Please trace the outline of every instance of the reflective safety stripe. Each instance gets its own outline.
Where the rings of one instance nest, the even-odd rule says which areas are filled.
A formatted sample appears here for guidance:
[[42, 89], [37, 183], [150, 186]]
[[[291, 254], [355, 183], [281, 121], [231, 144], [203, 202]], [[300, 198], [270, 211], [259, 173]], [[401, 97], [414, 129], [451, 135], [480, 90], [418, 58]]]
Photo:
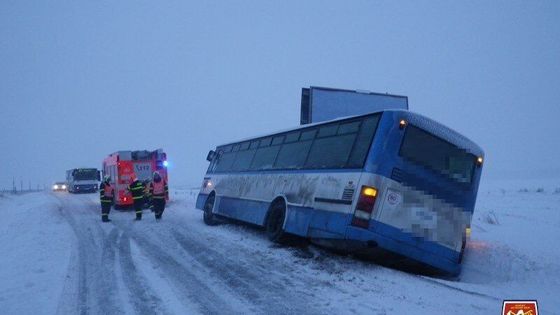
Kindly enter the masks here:
[[145, 197], [143, 196], [136, 196], [132, 198], [135, 200], [140, 199]]
[[104, 186], [102, 190], [104, 196], [107, 197], [112, 198], [114, 194], [114, 190], [113, 187], [106, 183], [102, 185]]
[[110, 200], [101, 200], [102, 203], [112, 203], [112, 201]]
[[135, 186], [137, 187], [132, 187], [131, 190], [136, 190], [143, 189], [143, 187], [141, 186]]
[[142, 213], [142, 210], [140, 210], [135, 212], [138, 214], [139, 213]]
[[154, 194], [160, 194], [164, 192], [165, 190], [166, 183], [162, 180], [159, 182], [153, 182], [152, 185], [152, 190]]
[[165, 196], [161, 196], [155, 195], [151, 198], [156, 199], [165, 199]]

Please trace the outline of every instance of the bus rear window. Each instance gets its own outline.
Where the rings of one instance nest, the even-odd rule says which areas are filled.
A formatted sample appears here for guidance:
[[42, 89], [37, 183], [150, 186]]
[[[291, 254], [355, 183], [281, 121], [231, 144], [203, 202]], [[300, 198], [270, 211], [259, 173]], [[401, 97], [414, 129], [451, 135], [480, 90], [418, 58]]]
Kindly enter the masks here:
[[417, 127], [409, 125], [406, 130], [401, 148], [399, 154], [406, 159], [414, 163], [428, 168], [443, 175], [456, 182], [463, 183], [471, 183], [475, 164], [475, 156], [456, 146]]

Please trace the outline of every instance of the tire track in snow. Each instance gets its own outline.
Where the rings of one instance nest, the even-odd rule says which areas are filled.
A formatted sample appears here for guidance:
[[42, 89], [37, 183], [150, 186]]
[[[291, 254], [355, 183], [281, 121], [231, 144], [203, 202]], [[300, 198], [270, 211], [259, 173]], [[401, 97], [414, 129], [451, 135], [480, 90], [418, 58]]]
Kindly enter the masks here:
[[499, 302], [503, 301], [503, 299], [482, 293], [465, 289], [458, 287], [439, 281], [440, 280], [430, 278], [426, 276], [418, 275], [409, 275], [424, 281], [429, 282], [429, 283], [440, 286], [460, 292], [466, 294], [495, 301], [499, 301]]
[[[172, 255], [162, 249], [159, 245], [155, 244], [142, 235], [119, 222], [112, 222], [120, 228], [134, 241], [147, 257], [165, 273], [167, 278], [173, 285], [180, 295], [179, 297], [182, 303], [189, 303], [189, 301], [197, 304], [200, 312], [204, 314], [240, 314], [245, 312], [235, 310], [221, 297], [217, 294], [204, 282], [197, 278], [193, 271], [186, 267], [175, 259]], [[192, 305], [184, 305], [189, 309]], [[180, 297], [186, 297], [188, 301]]]
[[157, 314], [168, 313], [163, 309], [163, 304], [160, 298], [154, 295], [149, 293], [154, 291], [153, 289], [149, 288], [146, 281], [143, 276], [140, 275], [132, 258], [130, 247], [130, 240], [127, 232], [123, 232], [118, 242], [119, 252], [119, 259], [122, 271], [123, 280], [128, 289], [130, 298], [133, 304], [134, 311], [138, 314]]
[[98, 294], [98, 301], [96, 302], [100, 307], [102, 314], [118, 314], [123, 313], [120, 309], [114, 306], [121, 304], [115, 300], [118, 290], [116, 274], [115, 270], [116, 244], [119, 232], [114, 227], [109, 234], [103, 237], [102, 245], [101, 262], [99, 269], [96, 273], [101, 273], [101, 282], [97, 282], [97, 290], [100, 291], [105, 292], [107, 288], [111, 288], [112, 294]]
[[89, 290], [86, 281], [85, 273], [86, 275], [85, 265], [81, 263], [86, 260], [87, 255], [84, 248], [80, 247], [80, 240], [75, 230], [76, 223], [74, 219], [67, 214], [64, 204], [67, 202], [58, 195], [53, 194], [51, 195], [57, 202], [57, 215], [64, 219], [70, 227], [76, 239], [72, 246], [73, 247], [68, 265], [66, 278], [62, 294], [57, 307], [57, 314], [77, 313], [78, 314], [88, 314], [88, 302]]
[[[118, 287], [114, 268], [115, 260], [115, 243], [118, 236], [118, 230], [114, 229], [106, 236], [98, 222], [91, 219], [91, 210], [83, 204], [68, 204], [68, 201], [73, 201], [69, 195], [67, 200], [57, 196], [61, 205], [60, 212], [72, 229], [76, 238], [77, 264], [77, 300], [76, 313], [83, 314], [95, 313], [102, 314], [120, 314], [124, 313], [120, 307], [121, 303], [117, 302]], [[76, 266], [69, 266], [69, 275], [73, 274]], [[67, 283], [64, 287], [73, 285]], [[101, 239], [100, 243], [95, 242]], [[61, 299], [66, 298], [62, 295]], [[74, 303], [70, 301], [66, 303]]]
[[[273, 314], [299, 314], [303, 312], [307, 314], [320, 314], [321, 312], [315, 310], [306, 302], [306, 298], [300, 294], [292, 291], [276, 279], [271, 279], [271, 273], [260, 273], [250, 268], [253, 266], [245, 266], [241, 265], [233, 259], [212, 249], [208, 244], [204, 244], [199, 238], [190, 237], [180, 233], [173, 229], [172, 234], [173, 237], [185, 251], [199, 263], [203, 265], [212, 272], [213, 276], [218, 278], [232, 288], [244, 299], [260, 308], [262, 313]], [[276, 266], [268, 266], [272, 269]]]
[[[88, 255], [86, 246], [83, 246], [84, 238], [80, 232], [77, 232], [77, 224], [73, 217], [67, 214], [63, 206], [60, 209], [64, 217], [72, 229], [77, 241], [74, 249], [77, 251], [77, 268], [77, 278], [78, 282], [77, 289], [77, 311], [81, 314], [88, 314], [89, 309], [88, 304], [90, 293], [87, 281], [87, 272], [88, 272], [86, 263], [88, 259]], [[70, 266], [71, 268], [76, 266]]]

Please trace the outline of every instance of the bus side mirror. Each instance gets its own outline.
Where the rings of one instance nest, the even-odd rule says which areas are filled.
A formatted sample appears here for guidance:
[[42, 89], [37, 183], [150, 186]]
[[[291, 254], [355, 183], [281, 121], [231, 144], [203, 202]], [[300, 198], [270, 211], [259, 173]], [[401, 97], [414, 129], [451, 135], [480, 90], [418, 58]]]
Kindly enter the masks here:
[[214, 150], [210, 150], [207, 155], [206, 160], [210, 162], [216, 157], [216, 152]]
[[97, 181], [100, 181], [101, 179], [100, 171], [98, 169], [97, 171]]

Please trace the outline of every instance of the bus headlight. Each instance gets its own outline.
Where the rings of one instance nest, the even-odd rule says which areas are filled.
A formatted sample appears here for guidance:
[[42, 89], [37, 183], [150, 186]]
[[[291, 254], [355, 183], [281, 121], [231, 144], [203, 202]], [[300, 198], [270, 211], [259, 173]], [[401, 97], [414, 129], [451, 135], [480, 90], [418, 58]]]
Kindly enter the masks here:
[[207, 188], [212, 186], [212, 183], [210, 179], [204, 179], [203, 183], [202, 187], [203, 185], [203, 188]]
[[403, 119], [401, 119], [399, 123], [399, 129], [401, 129], [401, 130], [405, 128], [407, 125], [407, 121]]
[[478, 156], [476, 162], [478, 166], [481, 166], [482, 165], [484, 160], [482, 156]]

